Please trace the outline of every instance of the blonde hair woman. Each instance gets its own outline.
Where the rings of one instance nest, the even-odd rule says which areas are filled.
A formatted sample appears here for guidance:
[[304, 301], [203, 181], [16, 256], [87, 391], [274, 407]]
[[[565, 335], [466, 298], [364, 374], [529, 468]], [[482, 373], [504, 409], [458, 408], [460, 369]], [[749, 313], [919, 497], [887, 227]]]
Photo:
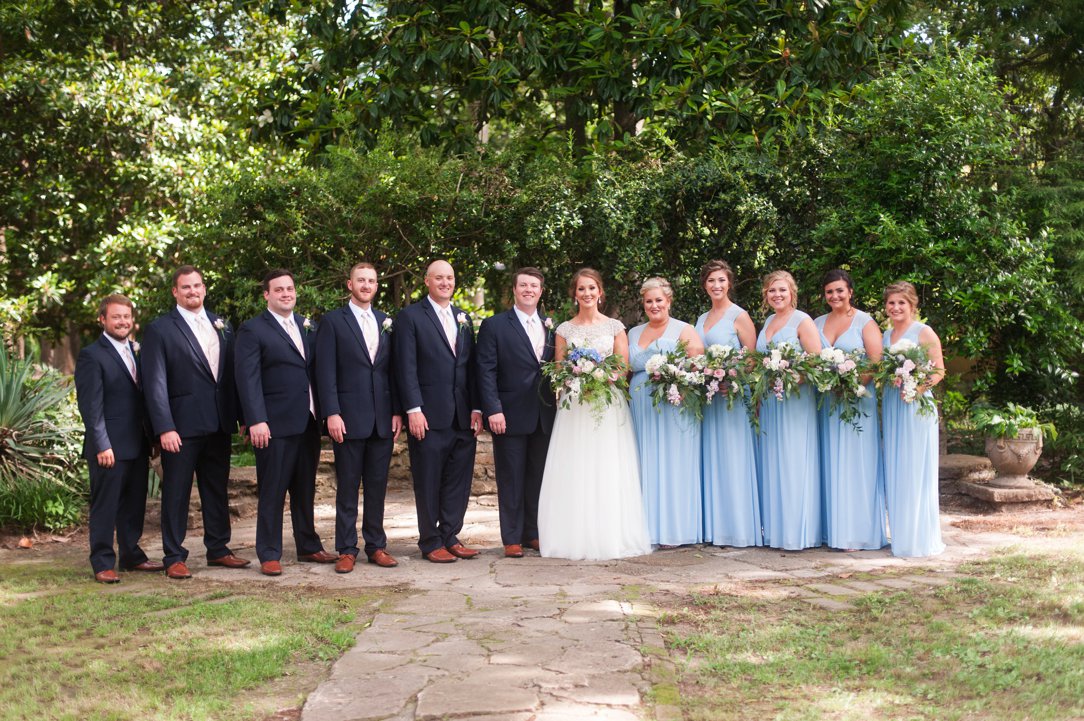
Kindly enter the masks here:
[[[799, 394], [780, 400], [769, 396], [760, 406], [759, 466], [763, 525], [765, 545], [791, 550], [820, 546], [822, 542], [822, 523], [819, 445], [815, 391], [806, 384]], [[763, 305], [774, 312], [767, 318], [757, 340], [757, 351], [769, 352], [772, 347], [786, 344], [810, 354], [820, 353], [821, 345], [819, 335], [809, 315], [797, 309], [797, 286], [792, 275], [785, 271], [776, 271], [765, 277], [762, 289]]]
[[670, 316], [673, 291], [669, 281], [654, 276], [643, 283], [640, 292], [647, 321], [629, 332], [631, 409], [637, 439], [645, 510], [651, 542], [663, 549], [702, 542], [702, 501], [700, 471], [700, 424], [697, 419], [668, 404], [654, 405], [646, 365], [653, 356], [673, 351], [683, 342], [690, 357], [703, 353], [701, 340], [691, 325]]
[[[895, 556], [918, 557], [940, 554], [945, 547], [941, 537], [939, 518], [938, 420], [936, 414], [924, 415], [918, 412], [918, 403], [905, 403], [900, 392], [890, 387], [885, 387], [882, 406], [885, 488], [892, 551]], [[916, 320], [918, 297], [913, 285], [904, 281], [889, 284], [884, 293], [885, 307], [891, 326], [883, 335], [883, 347], [887, 349], [904, 340], [922, 346], [937, 370], [919, 390], [919, 394], [929, 394], [931, 388], [943, 379], [944, 363], [940, 339], [930, 327]]]

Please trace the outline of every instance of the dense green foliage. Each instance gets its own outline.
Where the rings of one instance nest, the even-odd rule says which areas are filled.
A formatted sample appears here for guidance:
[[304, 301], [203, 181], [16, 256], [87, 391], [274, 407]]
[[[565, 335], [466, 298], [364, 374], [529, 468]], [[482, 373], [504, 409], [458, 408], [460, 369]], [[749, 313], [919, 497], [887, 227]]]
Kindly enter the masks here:
[[12, 358], [6, 349], [0, 349], [0, 526], [12, 524], [24, 527], [42, 526], [52, 530], [72, 525], [78, 521], [82, 512], [85, 477], [80, 462], [82, 435], [73, 389], [67, 379], [55, 370], [37, 365], [29, 360]]
[[138, 301], [164, 277], [162, 269], [186, 235], [185, 226], [195, 202], [233, 165], [269, 153], [245, 142], [244, 129], [256, 123], [249, 104], [286, 53], [286, 30], [224, 0], [156, 3], [113, 0], [45, 0], [0, 6], [0, 172], [0, 318], [8, 335], [42, 329], [57, 333], [92, 320], [97, 297], [119, 288]]
[[521, 4], [502, 0], [463, 0], [456, 2], [315, 3], [299, 0], [274, 3], [284, 20], [292, 15], [303, 17], [305, 32], [299, 39], [300, 60], [267, 100], [275, 106], [276, 128], [299, 137], [310, 149], [358, 137], [369, 143], [387, 119], [415, 128], [422, 143], [469, 151], [483, 134], [500, 143], [517, 136], [550, 153], [570, 138], [578, 152], [636, 135], [639, 126], [683, 144], [730, 141], [770, 144], [777, 131], [807, 132], [857, 83], [869, 78], [882, 52], [896, 53], [904, 46], [903, 0], [858, 0], [846, 3], [775, 0], [611, 0], [553, 0]]

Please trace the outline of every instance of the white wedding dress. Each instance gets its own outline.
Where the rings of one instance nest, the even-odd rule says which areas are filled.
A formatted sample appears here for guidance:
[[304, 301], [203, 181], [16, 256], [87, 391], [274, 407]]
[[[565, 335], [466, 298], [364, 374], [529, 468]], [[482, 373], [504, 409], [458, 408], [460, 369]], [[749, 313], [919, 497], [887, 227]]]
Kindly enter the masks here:
[[[608, 406], [600, 418], [589, 405], [574, 404], [568, 409], [558, 408], [549, 446], [538, 508], [540, 551], [542, 556], [582, 560], [603, 560], [648, 554], [652, 550], [642, 501], [637, 446], [628, 402], [621, 399]], [[604, 356], [614, 353], [614, 337], [625, 328], [619, 320], [607, 319], [603, 322], [590, 325], [561, 324], [556, 331], [571, 347], [592, 346]]]

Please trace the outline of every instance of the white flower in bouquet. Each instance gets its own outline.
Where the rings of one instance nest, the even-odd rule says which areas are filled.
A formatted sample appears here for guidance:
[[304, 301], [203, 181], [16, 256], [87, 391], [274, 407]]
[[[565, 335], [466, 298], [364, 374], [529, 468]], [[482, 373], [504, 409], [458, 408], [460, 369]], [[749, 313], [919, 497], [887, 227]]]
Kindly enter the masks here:
[[655, 375], [666, 362], [666, 357], [662, 354], [656, 354], [649, 358], [645, 365], [645, 371], [650, 375]]
[[891, 345], [888, 350], [891, 354], [903, 353], [910, 351], [918, 347], [914, 342], [907, 339], [903, 339]]

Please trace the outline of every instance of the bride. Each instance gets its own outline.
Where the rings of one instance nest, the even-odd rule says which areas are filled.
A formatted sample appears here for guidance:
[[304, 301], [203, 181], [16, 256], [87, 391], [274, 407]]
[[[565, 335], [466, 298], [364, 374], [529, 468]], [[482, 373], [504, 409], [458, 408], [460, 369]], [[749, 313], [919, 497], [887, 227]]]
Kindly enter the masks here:
[[[559, 408], [552, 433], [543, 478], [538, 511], [541, 556], [573, 559], [601, 560], [649, 554], [651, 546], [642, 502], [637, 447], [628, 404], [624, 397], [608, 404], [600, 418], [589, 405], [572, 404], [569, 408]], [[602, 314], [598, 308], [605, 298], [601, 275], [593, 269], [583, 268], [575, 273], [570, 284], [570, 294], [578, 305], [578, 315], [558, 326], [556, 333], [556, 361], [562, 361], [571, 347], [592, 347], [604, 356], [616, 353], [628, 364], [629, 346], [623, 323]]]

